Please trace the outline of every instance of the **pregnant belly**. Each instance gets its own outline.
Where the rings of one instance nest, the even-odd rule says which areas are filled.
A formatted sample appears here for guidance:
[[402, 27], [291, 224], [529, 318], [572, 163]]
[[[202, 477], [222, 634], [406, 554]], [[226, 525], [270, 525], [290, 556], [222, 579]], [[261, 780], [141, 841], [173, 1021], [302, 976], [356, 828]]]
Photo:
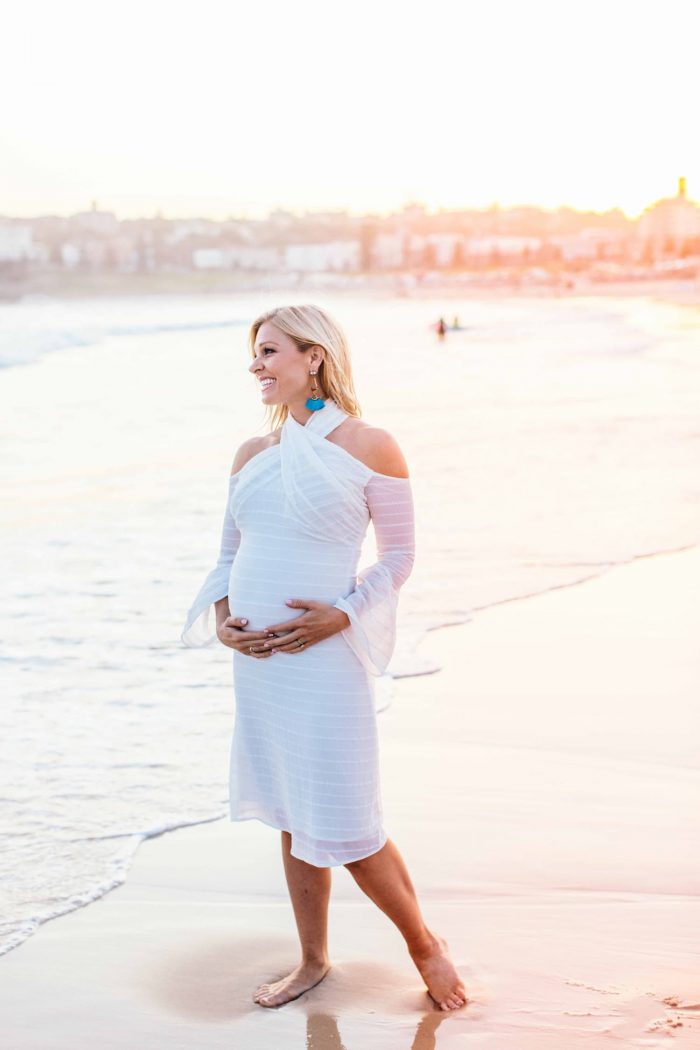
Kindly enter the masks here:
[[347, 594], [355, 585], [355, 575], [347, 575], [346, 566], [341, 572], [328, 566], [287, 561], [278, 565], [273, 559], [262, 565], [259, 555], [254, 558], [240, 557], [240, 551], [233, 563], [229, 580], [228, 594], [230, 611], [233, 617], [244, 617], [248, 619], [247, 630], [261, 630], [271, 624], [282, 623], [296, 619], [306, 611], [302, 607], [292, 608], [285, 604], [287, 599], [312, 599], [333, 604], [342, 595]]

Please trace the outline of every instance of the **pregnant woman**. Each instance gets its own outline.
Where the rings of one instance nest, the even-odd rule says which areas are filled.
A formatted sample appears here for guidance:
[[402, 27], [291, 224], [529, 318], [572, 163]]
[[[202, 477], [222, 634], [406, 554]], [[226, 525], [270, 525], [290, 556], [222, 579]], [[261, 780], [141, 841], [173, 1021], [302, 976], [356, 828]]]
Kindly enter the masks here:
[[[258, 381], [271, 428], [268, 434], [245, 441], [234, 457], [218, 558], [188, 613], [181, 639], [186, 646], [208, 646], [218, 641], [232, 649], [236, 708], [230, 767], [230, 820], [257, 819], [280, 830], [284, 868], [301, 944], [301, 963], [283, 979], [259, 987], [253, 997], [260, 1006], [275, 1007], [294, 999], [321, 981], [328, 971], [327, 921], [332, 866], [345, 865], [362, 889], [397, 926], [433, 1000], [445, 1011], [465, 1004], [467, 996], [444, 939], [426, 927], [405, 862], [383, 827], [378, 762], [378, 745], [373, 678], [385, 671], [394, 648], [399, 590], [411, 571], [414, 555], [414, 525], [411, 486], [403, 454], [390, 433], [360, 421], [346, 338], [337, 323], [322, 309], [309, 305], [280, 307], [257, 317], [250, 330], [251, 372]], [[370, 519], [375, 531], [379, 561], [357, 573], [358, 559]], [[216, 633], [209, 626], [212, 606], [215, 610]]]

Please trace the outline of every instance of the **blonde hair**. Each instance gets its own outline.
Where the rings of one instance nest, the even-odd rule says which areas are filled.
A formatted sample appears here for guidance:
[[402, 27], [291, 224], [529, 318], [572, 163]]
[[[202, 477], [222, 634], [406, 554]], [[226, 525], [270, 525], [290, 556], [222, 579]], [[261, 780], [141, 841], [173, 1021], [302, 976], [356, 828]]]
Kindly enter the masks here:
[[[306, 352], [316, 345], [324, 348], [325, 354], [316, 376], [317, 384], [327, 396], [333, 399], [344, 412], [360, 418], [361, 412], [354, 387], [348, 341], [341, 327], [327, 312], [312, 304], [292, 306], [282, 306], [271, 309], [257, 317], [251, 325], [248, 340], [251, 356], [255, 358], [255, 343], [259, 329], [266, 322], [271, 322], [295, 342], [300, 352]], [[267, 418], [271, 431], [285, 422], [289, 411], [286, 404], [266, 406]]]

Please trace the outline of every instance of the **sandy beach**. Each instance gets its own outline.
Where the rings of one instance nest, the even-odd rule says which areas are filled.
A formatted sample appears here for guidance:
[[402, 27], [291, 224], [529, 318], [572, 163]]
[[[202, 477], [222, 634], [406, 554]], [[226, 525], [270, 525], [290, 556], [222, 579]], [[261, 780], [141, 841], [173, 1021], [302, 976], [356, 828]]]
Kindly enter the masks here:
[[[693, 6], [602, 4], [427, 5], [417, 13], [370, 2], [335, 11], [302, 4], [106, 5], [15, 4], [4, 21], [5, 157], [0, 190], [0, 546], [4, 555], [0, 609], [0, 1011], [4, 1050], [669, 1050], [700, 1050], [700, 163], [693, 132], [698, 112]], [[292, 855], [325, 866], [331, 906], [323, 956], [295, 891], [304, 955], [286, 880]], [[291, 1002], [265, 1008], [262, 984], [283, 984], [319, 956], [325, 978]], [[252, 632], [287, 623], [300, 638], [296, 656], [273, 642], [266, 662], [250, 663]], [[248, 633], [237, 652], [217, 641], [225, 604]], [[408, 871], [426, 922], [390, 905]], [[455, 963], [446, 969], [418, 954], [429, 930]], [[434, 992], [433, 1000], [400, 932], [359, 885], [395, 915]], [[347, 613], [337, 637], [321, 637]], [[299, 148], [316, 133], [321, 150]]]
[[353, 298], [362, 297], [372, 298], [394, 294], [411, 299], [442, 298], [449, 303], [456, 299], [475, 300], [498, 300], [508, 295], [526, 298], [633, 297], [651, 297], [666, 302], [692, 306], [700, 305], [700, 277], [649, 276], [633, 279], [595, 280], [585, 273], [551, 274], [546, 280], [529, 282], [516, 275], [510, 280], [502, 274], [455, 274], [435, 270], [427, 279], [403, 271], [349, 275], [330, 272], [262, 275], [254, 271], [217, 271], [150, 273], [91, 273], [59, 271], [33, 274], [26, 279], [13, 282], [0, 278], [0, 301], [17, 302], [24, 299], [51, 297], [59, 300], [84, 299], [106, 299], [133, 295], [162, 297], [184, 295], [225, 296], [276, 294], [283, 298], [304, 298], [324, 293]]
[[692, 1047], [700, 1035], [700, 935], [698, 799], [697, 625], [700, 612], [700, 548], [636, 559], [581, 583], [492, 607], [465, 624], [430, 632], [421, 644], [421, 655], [442, 665], [438, 673], [398, 679], [394, 703], [379, 717], [386, 826], [408, 862], [429, 924], [447, 938], [470, 995], [468, 1006], [448, 1016], [433, 1006], [392, 925], [361, 893], [345, 869], [335, 870], [330, 929], [333, 969], [323, 983], [293, 1003], [271, 1011], [254, 1005], [250, 996], [257, 983], [282, 974], [296, 962], [296, 934], [282, 875], [278, 833], [256, 822], [232, 824], [226, 819], [162, 836], [141, 846], [124, 885], [87, 907], [45, 925], [21, 947], [1, 959], [5, 1045], [14, 1050], [98, 1045], [102, 1048], [223, 1047], [251, 1050], [468, 1047], [484, 1050], [572, 1050], [610, 1045]]

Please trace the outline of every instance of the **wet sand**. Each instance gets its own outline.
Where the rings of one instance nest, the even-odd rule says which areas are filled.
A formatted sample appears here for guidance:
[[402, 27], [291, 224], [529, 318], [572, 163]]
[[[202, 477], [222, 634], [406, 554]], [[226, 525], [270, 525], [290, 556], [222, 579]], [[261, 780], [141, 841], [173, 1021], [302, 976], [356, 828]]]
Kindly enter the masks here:
[[0, 960], [4, 1043], [13, 1050], [99, 1045], [101, 1049], [139, 1047], [331, 1050], [476, 1047], [480, 1050], [597, 1050], [606, 1045], [692, 1047], [700, 1036], [700, 885], [697, 626], [700, 612], [700, 548], [642, 558], [579, 584], [492, 607], [468, 623], [431, 632], [420, 646], [422, 655], [443, 665], [438, 673], [397, 680], [393, 705], [380, 716], [385, 824], [409, 865], [429, 925], [447, 937], [471, 999], [466, 1007], [448, 1016], [433, 1006], [390, 921], [363, 896], [345, 869], [335, 869], [330, 929], [333, 968], [325, 981], [295, 1002], [274, 1010], [257, 1007], [250, 998], [257, 983], [280, 976], [297, 962], [295, 926], [283, 882], [278, 833], [258, 823], [220, 821], [165, 835], [142, 846], [123, 886], [91, 905], [44, 925], [29, 941]]

